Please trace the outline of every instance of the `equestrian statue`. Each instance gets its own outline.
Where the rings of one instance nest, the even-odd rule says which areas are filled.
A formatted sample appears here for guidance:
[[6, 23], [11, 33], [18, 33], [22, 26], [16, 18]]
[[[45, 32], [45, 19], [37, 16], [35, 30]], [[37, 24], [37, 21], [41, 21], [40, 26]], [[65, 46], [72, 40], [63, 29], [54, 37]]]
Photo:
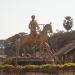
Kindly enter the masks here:
[[[17, 40], [18, 43], [17, 44], [18, 48], [27, 48], [33, 45], [34, 46], [35, 44], [38, 48], [39, 46], [39, 54], [40, 52], [43, 56], [45, 54], [41, 52], [46, 51], [44, 52], [48, 51], [47, 52], [51, 58], [51, 60], [55, 60], [52, 62], [58, 61], [56, 62], [60, 63], [60, 61], [56, 55], [55, 57], [53, 50], [52, 52], [52, 48], [50, 48], [50, 46], [48, 42], [48, 33], [53, 33], [52, 27], [51, 23], [52, 25], [51, 21], [49, 24], [45, 24], [45, 27], [44, 25], [42, 32], [40, 29], [39, 25], [35, 19], [35, 15], [32, 15], [31, 18], [32, 19], [29, 24], [30, 34], [29, 35], [21, 36], [22, 37]], [[37, 28], [39, 31], [39, 33], [37, 33]], [[17, 53], [19, 53], [19, 50], [17, 50]]]

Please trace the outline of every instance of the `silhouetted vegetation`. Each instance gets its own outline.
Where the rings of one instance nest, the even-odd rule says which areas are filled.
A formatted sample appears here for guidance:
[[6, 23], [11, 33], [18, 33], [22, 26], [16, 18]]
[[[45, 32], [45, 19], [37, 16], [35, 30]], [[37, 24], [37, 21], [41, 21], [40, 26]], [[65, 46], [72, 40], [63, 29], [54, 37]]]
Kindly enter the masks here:
[[73, 24], [73, 20], [70, 16], [66, 16], [64, 21], [63, 24], [64, 28], [68, 31], [72, 28]]
[[52, 41], [54, 48], [55, 46], [57, 50], [58, 48], [58, 50], [63, 47], [67, 44], [73, 42], [71, 41], [75, 40], [75, 31], [66, 32], [60, 31], [58, 33], [54, 33], [49, 39], [49, 42]]

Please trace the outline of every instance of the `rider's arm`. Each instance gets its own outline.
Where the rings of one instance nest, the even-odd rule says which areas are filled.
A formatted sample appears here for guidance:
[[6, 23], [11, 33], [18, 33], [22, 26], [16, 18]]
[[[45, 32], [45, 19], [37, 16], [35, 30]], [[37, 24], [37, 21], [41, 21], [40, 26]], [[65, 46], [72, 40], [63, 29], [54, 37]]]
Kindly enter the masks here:
[[31, 27], [31, 20], [29, 24], [29, 30]]
[[36, 26], [39, 30], [39, 26], [37, 22], [36, 21]]

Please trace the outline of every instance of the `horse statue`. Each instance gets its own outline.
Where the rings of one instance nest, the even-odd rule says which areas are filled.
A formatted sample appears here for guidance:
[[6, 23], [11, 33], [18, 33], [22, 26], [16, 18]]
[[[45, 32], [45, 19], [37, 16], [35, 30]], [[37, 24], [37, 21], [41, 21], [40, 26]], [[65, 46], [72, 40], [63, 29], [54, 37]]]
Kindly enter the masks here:
[[44, 30], [40, 31], [40, 33], [35, 36], [31, 35], [31, 34], [23, 36], [17, 41], [19, 41], [18, 46], [21, 48], [26, 48], [30, 46], [31, 45], [36, 43], [37, 44], [38, 43], [39, 44], [47, 41], [47, 37], [48, 37], [47, 33], [49, 32], [52, 33], [53, 31], [52, 32], [52, 28], [51, 24], [46, 24], [43, 29]]
[[[54, 58], [57, 62], [61, 62], [59, 60], [53, 53], [50, 49], [51, 49], [48, 43], [48, 33], [53, 33], [51, 23], [50, 24], [46, 24], [43, 29], [43, 30], [39, 32], [40, 33], [35, 36], [31, 35], [31, 34], [23, 36], [22, 37], [18, 39], [18, 43], [17, 44], [19, 45], [16, 45], [20, 48], [26, 48], [32, 46], [30, 45], [35, 45], [35, 44], [40, 47], [40, 54], [42, 52], [43, 48], [47, 49], [48, 52], [52, 59], [53, 60]], [[19, 52], [19, 50], [17, 50], [17, 55]]]

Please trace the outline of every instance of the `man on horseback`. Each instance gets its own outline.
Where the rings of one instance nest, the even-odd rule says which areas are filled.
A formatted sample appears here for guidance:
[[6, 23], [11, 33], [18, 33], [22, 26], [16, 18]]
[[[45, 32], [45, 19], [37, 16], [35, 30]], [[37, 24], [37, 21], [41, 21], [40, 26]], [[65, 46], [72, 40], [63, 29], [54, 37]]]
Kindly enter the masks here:
[[37, 32], [36, 33], [36, 28], [39, 29], [39, 27], [37, 21], [35, 19], [35, 15], [32, 15], [31, 18], [32, 19], [29, 24], [30, 34], [33, 34], [31, 35], [36, 36]]

